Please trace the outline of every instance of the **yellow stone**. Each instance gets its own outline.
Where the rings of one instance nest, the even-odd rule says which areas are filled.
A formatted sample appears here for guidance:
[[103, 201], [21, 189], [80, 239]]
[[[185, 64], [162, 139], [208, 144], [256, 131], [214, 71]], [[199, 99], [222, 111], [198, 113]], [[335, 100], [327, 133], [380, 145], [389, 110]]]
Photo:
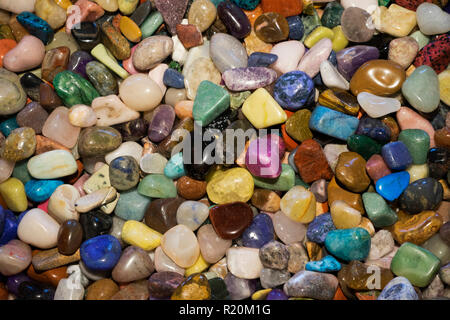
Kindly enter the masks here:
[[202, 274], [194, 274], [189, 277], [179, 286], [177, 288], [171, 296], [171, 300], [206, 300], [210, 299], [211, 295], [211, 291], [208, 280], [206, 276]]
[[388, 8], [383, 6], [379, 6], [372, 15], [376, 29], [383, 33], [386, 33], [395, 37], [404, 37], [410, 34], [413, 29], [417, 23], [416, 16], [416, 12], [405, 8], [395, 4], [393, 4]]
[[198, 258], [196, 262], [190, 267], [185, 270], [185, 276], [187, 277], [193, 274], [202, 272], [208, 268], [210, 264], [204, 260], [204, 259], [200, 253]]
[[119, 28], [122, 33], [129, 41], [133, 42], [137, 42], [141, 41], [142, 33], [138, 25], [132, 20], [128, 17], [126, 16], [122, 16], [119, 23]]
[[280, 204], [280, 208], [283, 213], [287, 216], [294, 221], [302, 223], [308, 223], [315, 219], [316, 213], [316, 200], [314, 194], [302, 186], [294, 186], [285, 194], [281, 200]]
[[248, 55], [250, 55], [255, 52], [261, 52], [270, 53], [271, 50], [273, 46], [270, 44], [263, 41], [256, 36], [256, 34], [253, 29], [252, 29], [251, 33], [244, 39], [245, 47]]
[[103, 44], [99, 44], [91, 50], [91, 54], [110, 69], [123, 79], [127, 78], [130, 74], [118, 64], [117, 61], [113, 55], [106, 48]]
[[365, 229], [370, 235], [372, 238], [375, 234], [375, 229], [371, 221], [366, 217], [362, 217], [361, 222], [358, 226], [359, 227]]
[[412, 165], [408, 167], [406, 171], [410, 174], [410, 179], [409, 183], [411, 183], [417, 180], [428, 177], [429, 175], [429, 168], [427, 164], [425, 163], [426, 164], [418, 165]]
[[208, 182], [211, 180], [218, 174], [225, 171], [225, 168], [221, 165], [214, 165], [208, 172], [205, 178], [205, 181]]
[[325, 38], [329, 38], [331, 41], [334, 37], [334, 32], [330, 29], [326, 27], [322, 26], [318, 26], [307, 36], [304, 42], [304, 45], [309, 48], [313, 47], [316, 43]]
[[54, 0], [57, 5], [66, 10], [72, 5], [71, 1], [69, 0]]
[[362, 219], [361, 213], [357, 210], [351, 207], [345, 202], [341, 200], [337, 200], [332, 203], [330, 210], [331, 215], [333, 222], [337, 229], [345, 229], [354, 228], [358, 226], [361, 222], [361, 217]]
[[242, 108], [242, 112], [251, 123], [254, 127], [258, 129], [265, 128], [275, 125], [284, 123], [287, 119], [287, 115], [281, 107], [265, 88], [259, 88], [250, 95], [245, 101]]
[[447, 201], [450, 200], [450, 189], [446, 180], [442, 179], [438, 182], [442, 185], [443, 189], [443, 200]]
[[118, 4], [118, 0], [95, 0], [96, 3], [101, 6], [104, 10], [109, 12], [113, 12], [117, 11], [119, 7]]
[[264, 289], [256, 291], [251, 297], [252, 300], [264, 300], [266, 299], [268, 295], [272, 290], [271, 288], [267, 289]]
[[125, 243], [132, 245], [137, 246], [147, 251], [152, 250], [159, 246], [161, 242], [162, 234], [152, 229], [143, 223], [133, 220], [129, 220], [123, 225], [122, 232], [122, 238]]
[[139, 0], [118, 0], [118, 6], [121, 13], [126, 16], [127, 15], [131, 15], [135, 10], [139, 2]]
[[28, 205], [27, 199], [24, 186], [22, 182], [18, 178], [11, 177], [5, 181], [0, 184], [0, 194], [9, 209], [15, 212], [22, 212], [26, 210]]
[[253, 194], [254, 188], [254, 183], [252, 175], [245, 169], [241, 168], [233, 168], [231, 169], [217, 173], [207, 184], [207, 193], [210, 200], [215, 203], [220, 204], [235, 202], [237, 201], [246, 202], [250, 200]]
[[339, 51], [343, 49], [347, 46], [349, 42], [342, 30], [342, 26], [339, 25], [339, 26], [334, 27], [332, 30], [334, 34], [333, 38], [331, 39], [332, 41], [332, 48], [335, 52]]
[[440, 97], [441, 101], [448, 105], [450, 105], [450, 70], [448, 69], [441, 72], [438, 76], [439, 80], [440, 92]]

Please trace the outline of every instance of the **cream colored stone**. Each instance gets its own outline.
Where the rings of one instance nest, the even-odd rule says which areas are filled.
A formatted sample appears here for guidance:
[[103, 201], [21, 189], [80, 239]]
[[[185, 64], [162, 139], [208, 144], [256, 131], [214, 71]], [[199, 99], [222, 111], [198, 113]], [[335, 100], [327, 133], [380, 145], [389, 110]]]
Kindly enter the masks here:
[[77, 220], [79, 219], [79, 215], [75, 208], [75, 203], [80, 197], [79, 191], [74, 186], [67, 184], [63, 184], [56, 189], [51, 196], [48, 203], [48, 214], [60, 223], [64, 222], [71, 219]]
[[[73, 126], [84, 127], [90, 127], [96, 125], [97, 121], [97, 117], [94, 111], [91, 107], [85, 105], [79, 104], [81, 105], [75, 105], [69, 109], [69, 115], [68, 113], [69, 121]], [[106, 126], [106, 125], [99, 124], [99, 125]]]
[[34, 246], [40, 249], [49, 249], [55, 247], [57, 243], [57, 237], [60, 226], [56, 220], [54, 219], [44, 211], [37, 208], [33, 208], [24, 215], [18, 226], [17, 232], [19, 239], [26, 243]]
[[134, 120], [139, 118], [140, 116], [139, 112], [136, 111], [129, 108], [121, 101], [117, 95], [110, 95], [106, 96], [100, 97], [93, 99], [91, 107], [95, 114], [96, 118], [96, 122], [98, 126], [110, 126], [123, 123]]
[[259, 257], [259, 248], [236, 247], [232, 247], [228, 249], [226, 254], [228, 270], [235, 276], [239, 278], [246, 279], [256, 279], [260, 277], [261, 271], [263, 267]]
[[139, 144], [137, 142], [131, 141], [127, 141], [123, 143], [118, 148], [105, 155], [105, 160], [108, 165], [112, 162], [111, 161], [120, 156], [130, 156], [134, 158], [137, 162], [138, 163], [140, 162], [143, 151], [143, 147]]
[[106, 187], [93, 192], [82, 197], [78, 199], [75, 203], [75, 208], [78, 212], [83, 213], [88, 212], [94, 209], [109, 203], [115, 200], [117, 196], [117, 192], [115, 188], [111, 187]]

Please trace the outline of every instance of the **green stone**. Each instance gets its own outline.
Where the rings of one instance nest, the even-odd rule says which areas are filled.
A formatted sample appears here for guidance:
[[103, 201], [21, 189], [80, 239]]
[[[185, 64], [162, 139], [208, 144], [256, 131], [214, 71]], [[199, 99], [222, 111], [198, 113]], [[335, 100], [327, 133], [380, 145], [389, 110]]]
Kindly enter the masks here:
[[28, 159], [18, 162], [16, 162], [15, 165], [12, 175], [15, 178], [19, 179], [25, 185], [29, 180], [33, 179], [29, 173], [27, 166]]
[[230, 108], [234, 110], [240, 108], [248, 97], [252, 94], [251, 93], [250, 91], [244, 91], [240, 92], [236, 92], [230, 93]]
[[138, 192], [143, 195], [153, 198], [175, 198], [177, 195], [177, 191], [175, 186], [172, 180], [161, 174], [150, 174], [145, 177], [141, 181], [138, 186]]
[[118, 148], [122, 142], [122, 137], [119, 131], [114, 128], [105, 126], [96, 126], [87, 128], [81, 131], [78, 141], [78, 150], [81, 156], [91, 157], [92, 156], [98, 156], [103, 155], [114, 150]]
[[372, 139], [364, 135], [351, 135], [347, 140], [347, 145], [349, 150], [355, 152], [359, 154], [367, 161], [372, 155], [376, 154], [380, 154], [382, 146]]
[[142, 24], [140, 27], [142, 33], [142, 37], [143, 39], [151, 36], [159, 27], [163, 22], [163, 18], [160, 12], [158, 11], [153, 11]]
[[402, 276], [406, 278], [415, 286], [422, 287], [426, 287], [434, 278], [439, 269], [440, 260], [431, 252], [412, 243], [405, 242], [398, 250], [392, 260], [390, 268], [393, 273], [398, 276]]
[[438, 77], [435, 71], [430, 67], [426, 65], [422, 65], [414, 70], [412, 74], [406, 79], [402, 86], [402, 92], [407, 101], [417, 110], [421, 112], [428, 113], [433, 112], [439, 106], [440, 100], [440, 90]]
[[179, 72], [182, 72], [182, 68], [179, 62], [172, 60], [169, 64], [169, 68], [176, 70]]
[[99, 97], [99, 94], [89, 81], [85, 79], [78, 74], [70, 71], [62, 71], [55, 76], [53, 82], [54, 87], [58, 95], [63, 101], [65, 105], [70, 107], [77, 104], [84, 104], [90, 106], [93, 99]]
[[421, 246], [432, 253], [440, 260], [441, 264], [441, 266], [444, 265], [448, 264], [450, 261], [450, 246], [443, 240], [441, 236], [438, 233], [434, 235], [424, 243]]
[[0, 25], [0, 39], [8, 39], [15, 40], [15, 39], [12, 32], [11, 28], [6, 24], [2, 24], [4, 25]]
[[365, 192], [362, 196], [364, 207], [368, 217], [375, 227], [378, 228], [389, 226], [395, 223], [398, 219], [397, 215], [394, 210], [389, 207], [384, 199], [378, 193], [372, 192]]
[[287, 164], [282, 164], [282, 171], [279, 177], [275, 179], [262, 178], [253, 176], [253, 179], [256, 187], [273, 190], [283, 191], [287, 191], [291, 189], [295, 184], [295, 173], [291, 166]]
[[301, 41], [304, 42], [304, 41], [309, 34], [317, 27], [322, 25], [320, 18], [317, 13], [315, 9], [311, 9], [313, 10], [313, 14], [311, 15], [303, 15], [301, 18], [302, 21], [304, 26], [304, 35]]
[[90, 81], [94, 86], [101, 96], [113, 95], [117, 94], [118, 88], [117, 81], [113, 75], [105, 65], [97, 61], [92, 61], [86, 64], [86, 73]]
[[419, 49], [421, 49], [427, 45], [430, 41], [430, 38], [422, 33], [420, 30], [417, 30], [410, 35], [410, 37], [414, 38], [418, 43], [419, 45]]
[[331, 29], [341, 24], [341, 17], [344, 10], [344, 8], [338, 3], [334, 1], [327, 4], [325, 8], [321, 19], [322, 25], [326, 27]]
[[313, 137], [312, 133], [309, 127], [309, 123], [311, 116], [311, 111], [305, 109], [297, 111], [286, 121], [286, 131], [289, 136], [299, 142], [302, 142], [309, 139], [312, 139]]
[[226, 284], [221, 278], [217, 277], [208, 280], [210, 286], [211, 292], [211, 300], [228, 300], [230, 299]]
[[297, 186], [302, 186], [306, 188], [307, 189], [311, 188], [310, 187], [310, 185], [305, 182], [297, 175], [295, 175], [295, 180], [294, 185]]
[[413, 160], [413, 164], [418, 165], [426, 163], [427, 159], [428, 151], [430, 147], [430, 138], [427, 132], [420, 129], [405, 129], [407, 130], [402, 130], [398, 138], [398, 141], [402, 141], [406, 146], [411, 155]]
[[135, 188], [127, 191], [121, 192], [119, 200], [114, 211], [115, 215], [127, 221], [130, 220], [141, 221], [144, 217], [147, 207], [150, 203], [151, 199], [138, 193], [137, 189]]
[[223, 87], [219, 86], [208, 80], [203, 80], [200, 84], [198, 88], [196, 96], [194, 102], [192, 114], [194, 119], [198, 125], [205, 126], [209, 124], [227, 109], [229, 108], [230, 104], [230, 96], [228, 92]]
[[390, 2], [390, 0], [378, 0], [378, 2], [379, 6], [383, 6], [387, 7]]

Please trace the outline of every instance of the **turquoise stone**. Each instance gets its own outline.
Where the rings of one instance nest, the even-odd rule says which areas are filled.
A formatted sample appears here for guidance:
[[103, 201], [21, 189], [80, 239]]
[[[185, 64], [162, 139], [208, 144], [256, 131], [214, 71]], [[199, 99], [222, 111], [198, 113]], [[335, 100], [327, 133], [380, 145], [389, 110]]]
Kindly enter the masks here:
[[163, 22], [163, 18], [160, 12], [158, 11], [154, 11], [147, 17], [140, 27], [142, 33], [142, 37], [143, 39], [149, 37], [154, 34], [154, 33], [159, 27]]
[[329, 255], [327, 256], [326, 256], [322, 259], [318, 261], [311, 261], [306, 264], [305, 269], [309, 271], [324, 272], [335, 272], [340, 270], [341, 269], [341, 265], [333, 256]]
[[47, 22], [36, 15], [30, 12], [25, 11], [18, 14], [16, 18], [19, 23], [32, 35], [38, 38], [46, 45], [50, 43], [53, 40], [54, 32], [50, 25]]
[[371, 245], [371, 237], [368, 231], [359, 227], [346, 229], [341, 229], [329, 231], [325, 240], [325, 245], [328, 252], [338, 258], [346, 261], [357, 260], [363, 260], [368, 256]]
[[342, 140], [346, 141], [351, 135], [353, 135], [358, 127], [359, 122], [358, 118], [347, 115], [341, 112], [330, 109], [323, 106], [317, 106], [313, 111], [309, 123], [309, 127], [314, 130], [319, 132], [336, 138]]
[[254, 182], [256, 187], [273, 190], [282, 191], [287, 191], [291, 189], [295, 184], [295, 173], [291, 166], [287, 164], [282, 164], [282, 170], [280, 175], [277, 179], [262, 178], [254, 176], [253, 177]]
[[45, 201], [50, 198], [53, 193], [57, 187], [63, 184], [63, 181], [57, 180], [37, 180], [33, 179], [28, 181], [25, 185], [25, 190], [27, 197], [31, 200], [35, 202], [41, 202]]
[[217, 85], [210, 81], [204, 79], [200, 84], [198, 88], [196, 96], [194, 102], [192, 114], [194, 119], [196, 123], [202, 126], [205, 126], [209, 124], [227, 109], [229, 108], [230, 104], [230, 96], [227, 90], [222, 87]]
[[402, 91], [403, 95], [412, 106], [419, 111], [427, 113], [432, 112], [437, 109], [440, 101], [440, 95], [439, 80], [437, 74], [430, 66], [423, 65], [414, 70], [414, 72], [403, 82]]
[[177, 196], [177, 191], [175, 186], [172, 180], [163, 175], [159, 174], [150, 174], [145, 177], [141, 181], [138, 186], [138, 192], [143, 195], [153, 198], [173, 198]]
[[381, 195], [385, 199], [389, 201], [393, 201], [399, 197], [407, 187], [409, 184], [410, 176], [407, 171], [402, 171], [387, 175], [377, 180], [375, 188], [376, 188], [377, 193]]
[[19, 128], [19, 126], [17, 122], [15, 117], [13, 117], [1, 122], [0, 123], [0, 128], [1, 134], [2, 132], [5, 137], [8, 137], [11, 132], [15, 129]]
[[31, 175], [30, 175], [27, 167], [28, 159], [26, 159], [15, 163], [15, 166], [13, 171], [12, 176], [20, 180], [25, 185], [29, 180], [33, 179]]
[[141, 221], [144, 217], [147, 207], [151, 201], [148, 197], [139, 194], [136, 188], [126, 191], [120, 193], [120, 197], [115, 209], [115, 215], [125, 220], [132, 220]]
[[413, 160], [413, 164], [418, 165], [425, 164], [427, 161], [428, 151], [430, 147], [430, 138], [427, 132], [423, 130], [419, 129], [405, 129], [407, 130], [402, 130], [397, 140], [403, 142], [406, 146]]
[[99, 97], [99, 94], [89, 81], [85, 79], [78, 74], [70, 71], [63, 71], [55, 75], [53, 82], [54, 87], [58, 95], [63, 101], [65, 105], [70, 107], [77, 104], [84, 104], [90, 106], [93, 99]]
[[398, 219], [397, 215], [394, 210], [389, 207], [383, 197], [378, 194], [374, 192], [365, 192], [362, 196], [364, 207], [368, 217], [376, 228], [379, 228], [389, 226], [395, 223]]
[[239, 7], [245, 10], [254, 10], [260, 2], [262, 0], [233, 0], [234, 3]]
[[167, 163], [164, 169], [164, 175], [169, 178], [172, 179], [177, 179], [181, 177], [186, 175], [184, 168], [183, 160], [183, 156], [181, 152], [172, 156]]

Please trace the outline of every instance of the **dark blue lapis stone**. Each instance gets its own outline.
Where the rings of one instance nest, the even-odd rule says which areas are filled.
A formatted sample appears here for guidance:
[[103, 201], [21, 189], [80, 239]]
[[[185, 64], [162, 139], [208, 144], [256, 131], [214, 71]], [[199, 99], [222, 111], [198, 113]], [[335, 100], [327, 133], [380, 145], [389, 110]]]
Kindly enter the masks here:
[[47, 22], [34, 14], [30, 12], [25, 11], [16, 16], [16, 18], [19, 23], [32, 35], [38, 38], [46, 45], [50, 43], [53, 40], [54, 32], [53, 30]]
[[254, 52], [249, 56], [247, 66], [250, 67], [267, 67], [277, 61], [278, 57], [277, 55], [268, 53], [260, 52]]
[[295, 40], [300, 40], [303, 38], [304, 34], [304, 27], [303, 22], [300, 17], [299, 15], [295, 16], [287, 17], [286, 19], [288, 23], [289, 29], [289, 38]]
[[17, 218], [12, 211], [8, 210], [4, 210], [5, 215], [3, 231], [0, 238], [0, 245], [3, 245], [9, 242], [10, 240], [17, 239], [17, 231], [18, 223], [19, 223]]
[[311, 102], [311, 97], [314, 92], [314, 84], [311, 78], [303, 71], [292, 71], [282, 75], [276, 82], [274, 88], [274, 98], [282, 107], [292, 111], [296, 111]]
[[382, 143], [386, 143], [390, 141], [391, 137], [391, 132], [390, 128], [379, 119], [370, 118], [369, 116], [365, 115], [360, 119], [358, 127], [355, 134], [361, 135], [365, 135], [373, 139], [378, 142]]
[[244, 232], [242, 236], [243, 246], [247, 247], [256, 248], [260, 248], [266, 244], [274, 239], [274, 229], [273, 225], [272, 220], [267, 214], [260, 213], [253, 219], [252, 223]]
[[381, 152], [383, 158], [388, 167], [393, 170], [405, 170], [408, 166], [412, 164], [412, 157], [408, 149], [404, 143], [400, 141], [395, 141], [397, 142], [392, 142], [387, 144], [382, 147]]
[[308, 226], [307, 231], [307, 236], [308, 240], [319, 244], [323, 244], [328, 233], [328, 232], [336, 229], [332, 220], [331, 213], [328, 212], [320, 215], [315, 218]]
[[181, 73], [174, 69], [170, 68], [168, 68], [164, 73], [163, 78], [163, 82], [167, 87], [171, 87], [179, 89], [181, 89], [185, 87], [184, 82], [184, 77]]
[[82, 243], [80, 250], [81, 260], [88, 269], [95, 271], [107, 271], [113, 269], [117, 263], [121, 255], [121, 246], [119, 240], [113, 236], [109, 235], [102, 235], [89, 239]]
[[6, 214], [4, 209], [0, 204], [0, 236], [2, 235], [4, 228], [5, 224]]

